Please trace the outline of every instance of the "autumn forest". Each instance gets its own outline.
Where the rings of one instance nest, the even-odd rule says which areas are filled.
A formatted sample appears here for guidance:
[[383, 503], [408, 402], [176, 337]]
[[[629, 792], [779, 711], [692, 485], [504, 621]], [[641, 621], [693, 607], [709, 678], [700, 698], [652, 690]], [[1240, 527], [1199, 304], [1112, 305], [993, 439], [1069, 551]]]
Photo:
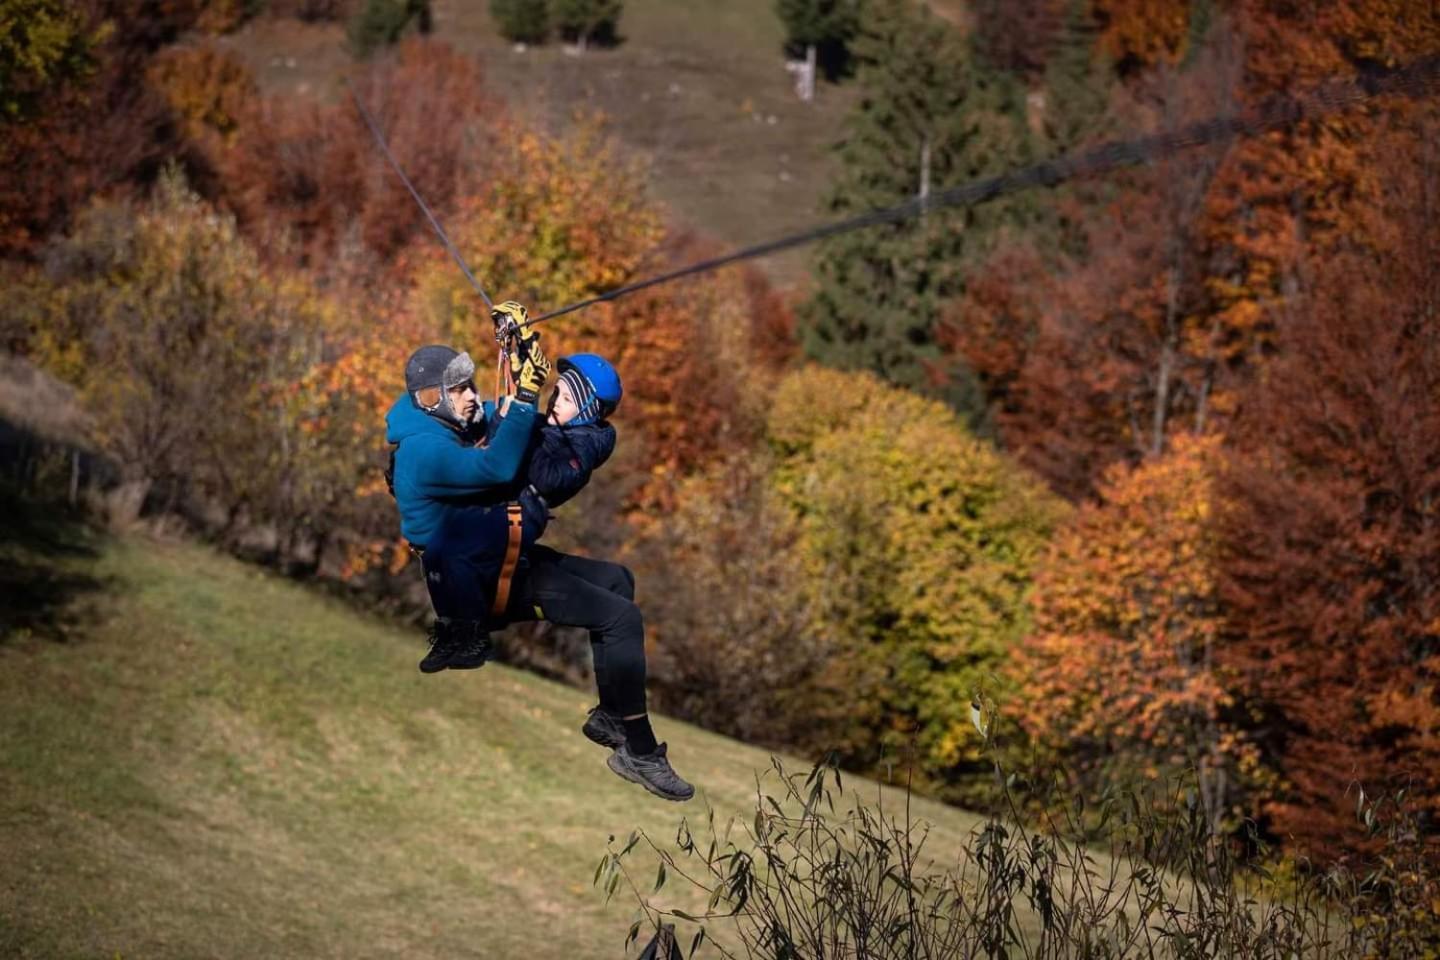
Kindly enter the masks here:
[[[1357, 794], [1404, 796], [1427, 844], [1440, 839], [1440, 99], [1378, 96], [1347, 110], [1113, 171], [832, 237], [813, 247], [798, 282], [755, 260], [577, 311], [541, 327], [549, 351], [605, 353], [625, 377], [618, 455], [556, 525], [557, 545], [626, 562], [641, 584], [655, 708], [749, 743], [821, 757], [866, 774], [909, 762], [919, 791], [964, 806], [994, 799], [994, 750], [1016, 767], [1061, 770], [1070, 791], [1097, 798], [1113, 783], [1193, 783], [1215, 835], [1329, 863], [1374, 850], [1356, 821]], [[584, 112], [558, 130], [507, 104], [491, 81], [496, 65], [458, 51], [404, 8], [393, 36], [355, 47], [345, 70], [305, 93], [267, 91], [225, 38], [255, 18], [342, 22], [379, 0], [0, 0], [0, 339], [6, 353], [71, 388], [96, 516], [119, 528], [168, 516], [196, 537], [414, 624], [429, 612], [385, 486], [383, 413], [401, 391], [405, 357], [420, 343], [452, 343], [476, 356], [482, 393], [491, 389], [489, 315], [381, 156], [342, 80], [374, 113], [395, 154], [486, 287], [543, 312], [725, 250], [727, 243], [654, 197], [647, 158]], [[775, 4], [803, 49], [806, 9], [856, 8], [849, 22], [815, 16], [825, 52], [818, 96], [850, 96], [813, 222], [838, 219], [1105, 142], [1243, 112], [1270, 98], [1440, 55], [1440, 9], [1428, 0], [987, 0], [926, 6], [913, 0]], [[584, 686], [588, 645], [563, 630], [524, 627], [504, 638], [505, 659]], [[976, 733], [980, 714], [999, 731], [991, 744]]]

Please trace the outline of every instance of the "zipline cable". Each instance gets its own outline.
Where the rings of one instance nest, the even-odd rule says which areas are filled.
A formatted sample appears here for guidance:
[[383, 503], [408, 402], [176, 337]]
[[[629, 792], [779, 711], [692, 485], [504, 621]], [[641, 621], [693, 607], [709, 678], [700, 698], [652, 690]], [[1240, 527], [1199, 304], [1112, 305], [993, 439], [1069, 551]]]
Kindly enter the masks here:
[[1440, 56], [1434, 56], [1397, 68], [1365, 74], [1358, 79], [1328, 83], [1301, 97], [1274, 96], [1246, 115], [1213, 117], [1172, 131], [1124, 141], [1114, 141], [1003, 174], [979, 179], [920, 198], [709, 258], [555, 309], [529, 321], [531, 326], [593, 305], [606, 302], [668, 282], [867, 227], [902, 222], [935, 207], [971, 206], [1035, 186], [1055, 186], [1067, 181], [1167, 157], [1186, 149], [1254, 135], [1339, 111], [1377, 96], [1396, 94], [1418, 97], [1433, 95], [1440, 86]]
[[398, 163], [373, 117], [365, 107], [353, 85], [346, 77], [345, 83], [361, 116], [389, 163], [421, 209], [446, 249], [489, 309], [493, 308], [493, 303], [456, 248], [435, 216]]

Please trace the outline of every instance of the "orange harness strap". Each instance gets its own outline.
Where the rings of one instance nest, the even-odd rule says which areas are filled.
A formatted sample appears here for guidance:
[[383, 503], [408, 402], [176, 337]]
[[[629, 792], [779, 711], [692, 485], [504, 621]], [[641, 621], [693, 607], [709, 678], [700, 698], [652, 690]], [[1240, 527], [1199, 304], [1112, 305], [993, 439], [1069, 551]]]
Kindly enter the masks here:
[[518, 502], [507, 503], [508, 539], [505, 557], [499, 577], [491, 613], [496, 617], [502, 616], [508, 603], [512, 579], [517, 566], [522, 543], [523, 525], [521, 508]]

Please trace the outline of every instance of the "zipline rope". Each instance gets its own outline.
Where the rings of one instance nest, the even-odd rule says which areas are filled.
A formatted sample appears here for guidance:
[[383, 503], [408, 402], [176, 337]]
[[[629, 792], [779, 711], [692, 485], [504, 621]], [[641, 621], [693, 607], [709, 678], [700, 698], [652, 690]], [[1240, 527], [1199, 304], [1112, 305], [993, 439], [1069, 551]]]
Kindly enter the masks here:
[[445, 248], [458, 265], [467, 279], [489, 309], [493, 308], [493, 303], [459, 252], [454, 246], [439, 222], [398, 163], [373, 117], [365, 107], [354, 87], [347, 78], [345, 83], [363, 120], [388, 161], [429, 221]]
[[1247, 115], [1219, 116], [1168, 132], [1125, 141], [1114, 141], [1007, 173], [973, 181], [920, 198], [713, 257], [550, 311], [530, 321], [531, 325], [668, 282], [867, 227], [902, 222], [932, 208], [974, 205], [1035, 186], [1053, 186], [1074, 179], [1164, 158], [1186, 149], [1257, 134], [1332, 113], [1381, 95], [1400, 94], [1417, 97], [1432, 95], [1440, 84], [1440, 55], [1394, 69], [1374, 72], [1355, 80], [1327, 83], [1304, 97], [1275, 96]]

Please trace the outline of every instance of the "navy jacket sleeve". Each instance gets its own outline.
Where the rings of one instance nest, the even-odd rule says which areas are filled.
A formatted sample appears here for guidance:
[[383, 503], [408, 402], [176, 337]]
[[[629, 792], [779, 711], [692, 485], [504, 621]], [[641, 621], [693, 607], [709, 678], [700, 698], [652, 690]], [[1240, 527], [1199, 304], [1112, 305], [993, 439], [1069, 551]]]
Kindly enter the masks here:
[[615, 429], [608, 422], [578, 427], [563, 428], [548, 426], [542, 427], [540, 442], [532, 454], [528, 472], [528, 481], [544, 498], [549, 507], [557, 507], [575, 496], [588, 482], [594, 470], [599, 468], [612, 454], [616, 441]]
[[425, 496], [455, 496], [509, 484], [514, 480], [528, 446], [537, 411], [532, 405], [517, 402], [511, 404], [485, 448], [468, 447], [442, 437], [417, 436], [413, 473], [418, 491]]

